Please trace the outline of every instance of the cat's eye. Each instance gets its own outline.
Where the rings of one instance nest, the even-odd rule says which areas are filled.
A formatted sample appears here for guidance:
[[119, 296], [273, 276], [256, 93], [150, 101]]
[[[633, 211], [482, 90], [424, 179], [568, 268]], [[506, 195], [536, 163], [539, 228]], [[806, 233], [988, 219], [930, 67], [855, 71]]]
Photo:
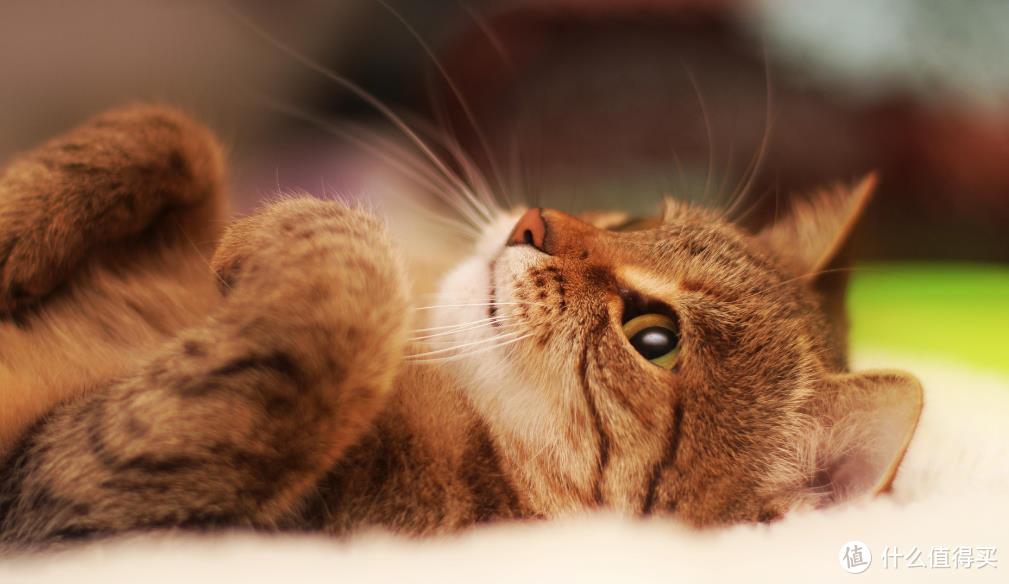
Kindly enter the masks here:
[[670, 317], [660, 314], [651, 313], [638, 316], [626, 322], [623, 326], [623, 331], [630, 343], [638, 353], [653, 363], [666, 369], [671, 369], [676, 365], [679, 349], [679, 336], [677, 323]]

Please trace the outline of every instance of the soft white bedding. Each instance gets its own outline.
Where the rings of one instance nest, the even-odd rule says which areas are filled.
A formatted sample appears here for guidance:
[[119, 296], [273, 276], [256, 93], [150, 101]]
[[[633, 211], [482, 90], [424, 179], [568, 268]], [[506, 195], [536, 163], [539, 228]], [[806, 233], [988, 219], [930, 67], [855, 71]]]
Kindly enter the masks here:
[[[794, 514], [771, 526], [742, 526], [699, 533], [662, 520], [642, 521], [613, 516], [592, 516], [534, 525], [504, 525], [476, 530], [456, 538], [416, 543], [372, 532], [343, 543], [317, 538], [274, 538], [246, 536], [163, 538], [105, 544], [62, 555], [0, 563], [0, 583], [45, 582], [157, 583], [161, 582], [250, 584], [260, 582], [483, 582], [487, 581], [612, 582], [648, 581], [665, 582], [714, 581], [823, 582], [856, 578], [860, 581], [914, 581], [929, 580], [1009, 582], [1009, 516], [1009, 379], [967, 370], [957, 366], [872, 352], [857, 357], [858, 368], [899, 366], [914, 372], [925, 382], [926, 402], [921, 422], [890, 496], [823, 511]], [[851, 539], [865, 542], [874, 556], [866, 572], [854, 576], [843, 569], [837, 554]], [[973, 567], [956, 567], [954, 547], [969, 549]], [[978, 569], [977, 559], [995, 546], [994, 563]], [[939, 567], [948, 553], [950, 568]], [[921, 556], [912, 562], [914, 548]]]

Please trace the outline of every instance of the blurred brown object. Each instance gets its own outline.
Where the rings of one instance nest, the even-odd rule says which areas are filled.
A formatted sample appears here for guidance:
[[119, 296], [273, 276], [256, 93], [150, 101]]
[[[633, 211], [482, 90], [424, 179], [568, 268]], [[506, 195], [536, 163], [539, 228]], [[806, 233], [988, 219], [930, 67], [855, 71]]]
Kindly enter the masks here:
[[[658, 187], [636, 184], [627, 176], [705, 174], [709, 156], [715, 161], [715, 178], [723, 194], [746, 179], [745, 165], [762, 149], [764, 158], [750, 185], [745, 217], [756, 224], [765, 221], [783, 205], [784, 198], [833, 182], [851, 180], [875, 168], [882, 184], [860, 237], [860, 256], [878, 259], [944, 259], [1009, 261], [1009, 110], [979, 111], [967, 104], [923, 100], [911, 91], [857, 98], [812, 81], [809, 72], [776, 61], [746, 25], [750, 2], [687, 0], [664, 2], [649, 0], [541, 0], [519, 3], [472, 25], [442, 52], [445, 67], [487, 138], [485, 150], [463, 107], [444, 83], [438, 92], [450, 126], [488, 172], [520, 153], [536, 190], [578, 190], [594, 183], [644, 190]], [[771, 128], [763, 149], [764, 126], [770, 119]]]

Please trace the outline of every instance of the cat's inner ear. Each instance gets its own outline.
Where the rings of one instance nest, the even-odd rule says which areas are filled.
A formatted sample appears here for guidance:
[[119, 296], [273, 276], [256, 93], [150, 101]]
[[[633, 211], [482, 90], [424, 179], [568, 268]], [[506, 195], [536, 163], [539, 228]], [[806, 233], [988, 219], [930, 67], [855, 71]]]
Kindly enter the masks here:
[[852, 186], [840, 186], [824, 189], [807, 198], [798, 199], [786, 213], [760, 232], [758, 236], [774, 253], [792, 262], [802, 274], [814, 274], [826, 268], [841, 250], [851, 233], [874, 190], [877, 182], [876, 174], [871, 173]]
[[916, 428], [923, 405], [923, 391], [915, 376], [899, 371], [869, 371], [851, 374], [837, 374], [830, 377], [817, 400], [814, 414], [822, 430], [813, 437], [817, 468], [809, 486], [825, 505], [866, 495], [873, 495], [888, 491]]

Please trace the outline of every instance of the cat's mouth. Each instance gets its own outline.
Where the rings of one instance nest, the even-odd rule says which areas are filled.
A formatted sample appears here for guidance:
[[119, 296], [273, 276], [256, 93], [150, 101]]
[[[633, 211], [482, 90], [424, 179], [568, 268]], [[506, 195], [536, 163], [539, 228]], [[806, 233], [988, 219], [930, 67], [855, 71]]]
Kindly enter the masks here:
[[502, 329], [514, 329], [511, 312], [514, 275], [529, 261], [518, 247], [506, 247], [507, 238], [524, 209], [517, 209], [503, 214], [486, 227], [472, 254], [444, 276], [439, 287], [437, 306], [430, 314], [426, 324], [444, 331], [438, 341], [443, 342], [450, 340], [460, 344], [473, 343], [476, 348], [488, 348]]

